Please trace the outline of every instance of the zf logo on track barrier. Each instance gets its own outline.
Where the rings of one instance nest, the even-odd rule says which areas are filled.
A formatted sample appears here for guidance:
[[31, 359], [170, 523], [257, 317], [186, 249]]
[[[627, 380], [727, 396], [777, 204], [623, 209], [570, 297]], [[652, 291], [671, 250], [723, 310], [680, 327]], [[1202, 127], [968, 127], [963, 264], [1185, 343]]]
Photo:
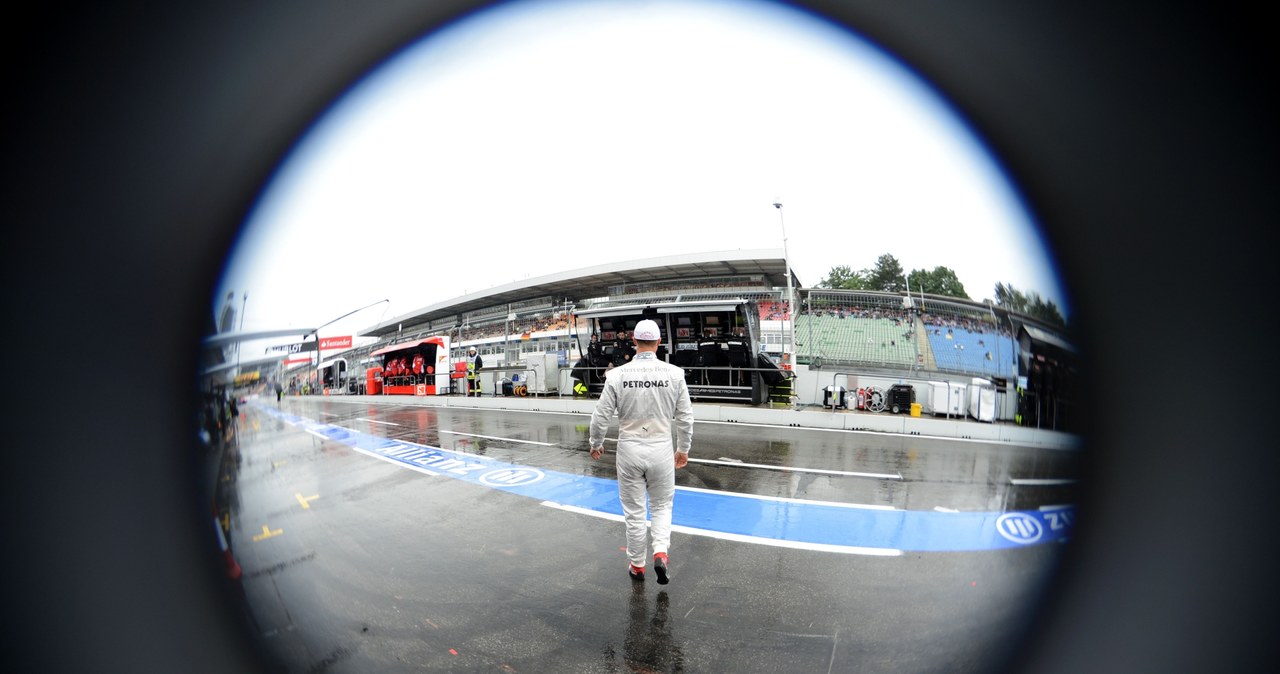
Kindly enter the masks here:
[[998, 518], [996, 524], [997, 531], [1006, 539], [1019, 544], [1032, 544], [1039, 540], [1045, 531], [1039, 520], [1032, 516], [1022, 513], [1006, 513]]

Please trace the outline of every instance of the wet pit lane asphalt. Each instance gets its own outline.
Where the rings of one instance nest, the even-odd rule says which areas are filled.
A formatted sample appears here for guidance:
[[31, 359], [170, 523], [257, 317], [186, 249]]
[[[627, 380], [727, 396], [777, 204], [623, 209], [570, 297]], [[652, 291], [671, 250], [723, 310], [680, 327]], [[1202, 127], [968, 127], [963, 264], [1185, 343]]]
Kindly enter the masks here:
[[628, 580], [610, 440], [603, 460], [592, 461], [587, 450], [587, 415], [288, 398], [247, 404], [238, 442], [226, 454], [219, 489], [230, 546], [240, 567], [245, 619], [270, 670], [308, 672], [455, 671], [536, 672], [670, 672], [986, 671], [1002, 666], [1029, 629], [1071, 532], [1078, 451], [904, 435], [697, 422], [689, 467], [678, 471], [669, 585]]

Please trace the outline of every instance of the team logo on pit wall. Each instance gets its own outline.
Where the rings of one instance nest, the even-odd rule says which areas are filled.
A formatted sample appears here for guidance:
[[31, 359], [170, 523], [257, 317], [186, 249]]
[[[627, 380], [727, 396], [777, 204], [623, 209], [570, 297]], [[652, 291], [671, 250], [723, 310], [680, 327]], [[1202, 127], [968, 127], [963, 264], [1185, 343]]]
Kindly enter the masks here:
[[1044, 530], [1039, 520], [1029, 515], [1022, 513], [1007, 513], [1002, 515], [997, 519], [996, 526], [997, 531], [1006, 539], [1015, 543], [1024, 544], [1033, 544], [1042, 537]]

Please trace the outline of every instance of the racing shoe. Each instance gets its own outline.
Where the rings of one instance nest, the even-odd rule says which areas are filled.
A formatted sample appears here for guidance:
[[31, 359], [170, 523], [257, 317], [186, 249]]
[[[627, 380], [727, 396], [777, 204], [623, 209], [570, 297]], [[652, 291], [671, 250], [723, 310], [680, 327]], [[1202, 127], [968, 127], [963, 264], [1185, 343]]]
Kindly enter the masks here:
[[658, 584], [666, 585], [669, 581], [668, 570], [668, 557], [666, 553], [655, 553], [654, 558], [654, 566]]
[[633, 564], [629, 565], [629, 575], [632, 581], [643, 582], [645, 578], [644, 575], [644, 567], [638, 567]]

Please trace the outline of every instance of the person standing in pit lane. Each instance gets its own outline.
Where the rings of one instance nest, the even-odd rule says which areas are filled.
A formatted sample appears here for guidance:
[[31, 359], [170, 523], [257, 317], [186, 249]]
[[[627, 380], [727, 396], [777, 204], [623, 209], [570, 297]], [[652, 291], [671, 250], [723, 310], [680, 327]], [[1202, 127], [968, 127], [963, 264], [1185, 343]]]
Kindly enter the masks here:
[[[653, 320], [641, 320], [632, 333], [637, 354], [631, 361], [607, 372], [604, 388], [592, 415], [589, 437], [592, 460], [599, 460], [603, 453], [604, 435], [614, 414], [620, 418], [616, 459], [620, 501], [624, 512], [630, 578], [642, 582], [650, 533], [646, 528], [646, 493], [648, 498], [654, 565], [659, 585], [669, 582], [669, 552], [675, 470], [687, 465], [692, 439], [693, 413], [683, 369], [656, 359], [656, 354], [660, 341], [659, 327]], [[676, 433], [676, 442], [673, 448], [672, 433], [673, 419]]]
[[476, 347], [472, 345], [469, 349], [467, 360], [467, 396], [471, 397], [473, 396], [477, 397], [481, 395], [480, 384], [480, 371], [483, 366], [483, 359], [478, 355]]

